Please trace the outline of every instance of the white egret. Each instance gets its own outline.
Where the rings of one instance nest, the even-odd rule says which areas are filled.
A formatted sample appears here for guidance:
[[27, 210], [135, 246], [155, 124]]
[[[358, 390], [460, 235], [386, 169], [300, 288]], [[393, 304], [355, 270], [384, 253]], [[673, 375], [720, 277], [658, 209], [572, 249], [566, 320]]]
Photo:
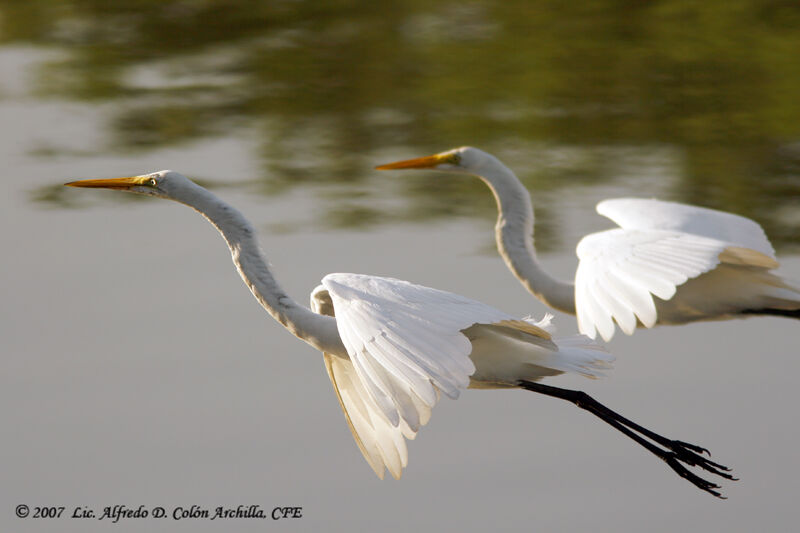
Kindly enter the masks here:
[[499, 214], [495, 229], [497, 248], [505, 263], [529, 292], [551, 307], [577, 316], [579, 331], [594, 339], [598, 333], [607, 341], [613, 337], [616, 323], [624, 333], [631, 335], [638, 325], [679, 324], [703, 320], [719, 320], [756, 315], [775, 315], [800, 318], [800, 290], [770, 271], [779, 266], [773, 249], [761, 227], [750, 219], [722, 211], [653, 199], [621, 198], [601, 201], [596, 209], [621, 227], [587, 235], [576, 245], [579, 262], [574, 283], [559, 280], [547, 273], [538, 262], [533, 241], [534, 213], [529, 193], [510, 169], [492, 155], [472, 147], [462, 147], [437, 154], [378, 166], [379, 170], [404, 169], [429, 169], [470, 174], [481, 178], [495, 195]]
[[694, 466], [732, 480], [727, 468], [703, 457], [704, 448], [663, 437], [637, 425], [600, 404], [584, 393], [540, 384], [539, 379], [571, 371], [591, 377], [599, 375], [613, 358], [585, 336], [553, 338], [549, 330], [549, 318], [537, 323], [515, 317], [465, 297], [393, 279], [353, 274], [328, 274], [312, 294], [313, 311], [298, 304], [279, 286], [258, 246], [252, 226], [241, 213], [184, 176], [168, 170], [127, 178], [84, 180], [66, 184], [70, 186], [120, 190], [173, 200], [195, 208], [216, 227], [227, 243], [239, 274], [261, 305], [290, 332], [323, 353], [327, 370], [357, 445], [376, 474], [382, 478], [386, 468], [397, 479], [408, 462], [405, 439], [413, 439], [422, 425], [426, 424], [441, 393], [456, 399], [463, 388], [521, 388], [568, 400], [605, 421], [668, 463], [673, 470], [701, 489], [718, 496], [717, 485], [695, 475], [683, 465]]

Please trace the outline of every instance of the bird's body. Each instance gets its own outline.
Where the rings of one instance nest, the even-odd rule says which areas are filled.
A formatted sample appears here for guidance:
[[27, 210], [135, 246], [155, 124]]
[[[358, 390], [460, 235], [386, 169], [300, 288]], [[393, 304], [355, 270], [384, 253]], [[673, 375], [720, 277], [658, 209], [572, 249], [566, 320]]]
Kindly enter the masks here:
[[[548, 318], [538, 323], [516, 317], [462, 296], [389, 278], [351, 274], [329, 274], [312, 293], [312, 310], [302, 306], [286, 294], [274, 278], [257, 243], [253, 228], [240, 212], [180, 174], [168, 170], [130, 178], [87, 180], [67, 184], [71, 186], [114, 189], [174, 200], [196, 209], [218, 229], [229, 246], [234, 264], [251, 292], [267, 311], [290, 332], [323, 353], [326, 366], [352, 433], [364, 456], [380, 478], [386, 468], [397, 479], [408, 462], [405, 439], [412, 439], [427, 421], [441, 394], [456, 399], [463, 388], [524, 388], [573, 401], [615, 427], [664, 460], [676, 472], [704, 490], [717, 495], [717, 486], [687, 471], [679, 461], [730, 478], [725, 468], [698, 455], [702, 449], [649, 432], [605, 408], [588, 407], [585, 398], [575, 391], [566, 391], [537, 383], [542, 378], [570, 371], [595, 377], [609, 364], [611, 356], [585, 336], [558, 338], [550, 335]], [[631, 429], [658, 443], [665, 451], [631, 433]]]
[[612, 359], [601, 347], [581, 336], [554, 339], [546, 328], [550, 328], [548, 318], [538, 324], [518, 319], [481, 303], [458, 295], [389, 278], [339, 273], [327, 275], [312, 295], [312, 309], [336, 317], [340, 335], [348, 353], [325, 353], [326, 367], [354, 436], [364, 456], [379, 476], [383, 477], [384, 466], [398, 479], [407, 459], [404, 438], [414, 438], [421, 426], [427, 423], [440, 393], [455, 399], [464, 388], [518, 388], [520, 380], [533, 381], [571, 371], [592, 377], [599, 376]]
[[606, 341], [615, 333], [615, 323], [627, 334], [632, 334], [638, 325], [678, 324], [703, 320], [719, 320], [758, 314], [771, 314], [800, 317], [800, 290], [771, 271], [779, 266], [773, 249], [761, 227], [751, 219], [711, 209], [652, 199], [622, 198], [599, 202], [597, 212], [616, 222], [620, 227], [585, 236], [576, 247], [579, 263], [574, 283], [558, 280], [544, 270], [537, 259], [533, 241], [534, 214], [530, 195], [512, 171], [492, 155], [472, 147], [463, 147], [431, 156], [383, 165], [379, 169], [425, 168], [466, 173], [479, 177], [489, 186], [496, 199], [499, 213], [495, 233], [498, 250], [508, 267], [528, 290], [547, 305], [578, 316], [579, 331], [593, 338], [599, 333]]

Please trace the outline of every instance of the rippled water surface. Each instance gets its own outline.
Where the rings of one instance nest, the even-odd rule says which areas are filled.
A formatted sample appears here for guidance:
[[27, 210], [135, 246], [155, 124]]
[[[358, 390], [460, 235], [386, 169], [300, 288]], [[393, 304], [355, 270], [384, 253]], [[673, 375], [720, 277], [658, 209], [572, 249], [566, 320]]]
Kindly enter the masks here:
[[[444, 400], [410, 449], [409, 466], [401, 481], [375, 479], [351, 439], [318, 354], [280, 329], [247, 294], [217, 234], [196, 213], [171, 203], [62, 188], [62, 182], [84, 177], [116, 177], [171, 167], [194, 178], [241, 209], [262, 233], [262, 243], [284, 287], [301, 302], [326, 272], [351, 271], [392, 276], [458, 292], [521, 315], [546, 312], [513, 279], [493, 250], [494, 201], [480, 180], [461, 176], [373, 171], [374, 165], [467, 144], [493, 152], [514, 169], [534, 196], [537, 245], [548, 268], [568, 278], [575, 269], [574, 245], [583, 234], [610, 226], [593, 211], [595, 202], [611, 196], [653, 196], [732, 211], [757, 219], [775, 244], [786, 276], [800, 280], [800, 8], [791, 2], [595, 2], [572, 5], [561, 2], [255, 2], [210, 1], [0, 2], [0, 157], [5, 194], [0, 197], [2, 260], [0, 411], [4, 429], [0, 523], [15, 531], [106, 529], [106, 522], [61, 518], [55, 524], [14, 517], [15, 505], [135, 506], [302, 506], [304, 518], [280, 523], [181, 521], [194, 530], [272, 527], [301, 531], [314, 529], [599, 531], [786, 530], [794, 527], [800, 465], [796, 456], [797, 322], [773, 318], [662, 328], [614, 338], [615, 369], [602, 381], [567, 376], [551, 383], [586, 390], [613, 408], [667, 435], [708, 446], [719, 461], [733, 466], [741, 481], [725, 484], [726, 503], [702, 494], [611, 429], [566, 404], [519, 391], [468, 391], [456, 402]], [[170, 520], [116, 524], [127, 530], [176, 528]], [[574, 317], [556, 316], [561, 332], [575, 331]]]

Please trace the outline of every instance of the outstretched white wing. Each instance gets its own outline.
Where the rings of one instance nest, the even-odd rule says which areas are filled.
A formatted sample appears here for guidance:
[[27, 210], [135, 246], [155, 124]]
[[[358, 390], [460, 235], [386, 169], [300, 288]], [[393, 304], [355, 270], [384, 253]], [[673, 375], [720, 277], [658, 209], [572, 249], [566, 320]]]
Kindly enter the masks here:
[[671, 299], [680, 285], [715, 268], [721, 263], [769, 268], [777, 267], [773, 250], [763, 231], [757, 223], [740, 216], [708, 209], [662, 201], [625, 198], [604, 201], [597, 205], [598, 212], [619, 223], [622, 227], [585, 236], [578, 245], [577, 252], [580, 261], [575, 280], [575, 297], [579, 328], [582, 333], [594, 338], [597, 332], [607, 341], [614, 335], [614, 320], [626, 334], [632, 334], [639, 320], [645, 327], [652, 327], [658, 319], [653, 295], [665, 301]]
[[405, 439], [413, 439], [421, 426], [427, 423], [441, 392], [454, 399], [469, 385], [471, 376], [479, 380], [480, 386], [499, 387], [515, 386], [519, 379], [535, 380], [564, 372], [576, 372], [589, 376], [599, 376], [613, 358], [583, 335], [560, 340], [550, 338], [548, 317], [540, 322], [520, 320], [491, 307], [458, 295], [393, 279], [351, 274], [329, 274], [312, 294], [312, 307], [315, 311], [335, 315], [340, 336], [350, 358], [325, 354], [326, 366], [353, 435], [362, 453], [379, 477], [383, 477], [385, 467], [397, 479], [408, 461]]
[[399, 478], [408, 460], [404, 438], [413, 439], [421, 426], [427, 423], [440, 391], [455, 399], [460, 390], [467, 387], [475, 367], [469, 356], [473, 346], [462, 331], [477, 323], [490, 324], [515, 319], [505, 313], [464, 297], [394, 279], [352, 274], [330, 274], [321, 281], [328, 294], [317, 289], [315, 298], [321, 303], [331, 301], [335, 310], [339, 333], [350, 356], [348, 360], [325, 354], [326, 366], [355, 439], [362, 453], [379, 477], [383, 477], [384, 465], [395, 478]]
[[[325, 353], [324, 357], [327, 370], [340, 404], [357, 445], [365, 458], [378, 477], [382, 479], [387, 468], [395, 479], [399, 479], [408, 459], [406, 444], [404, 438], [413, 439], [417, 436], [402, 419], [398, 426], [393, 426], [385, 416], [366, 390], [356, 372], [352, 361]], [[430, 407], [420, 406], [419, 416], [420, 424], [424, 425], [430, 418]]]
[[682, 232], [718, 240], [743, 248], [751, 249], [775, 259], [775, 252], [765, 233], [759, 224], [748, 218], [739, 215], [707, 208], [653, 199], [623, 198], [600, 201], [596, 207], [597, 212], [615, 222], [623, 229], [638, 230], [662, 230]]
[[[352, 360], [324, 353], [325, 365], [341, 408], [353, 436], [362, 454], [379, 478], [382, 479], [387, 468], [394, 478], [398, 479], [407, 463], [408, 457], [405, 439], [415, 439], [416, 433], [402, 419], [396, 427], [392, 425], [372, 398], [357, 374]], [[332, 298], [326, 288], [320, 284], [311, 294], [311, 307], [314, 312], [330, 316], [335, 316]], [[431, 408], [421, 403], [418, 407], [418, 416], [420, 425], [426, 424], [430, 418]]]
[[452, 398], [458, 398], [459, 390], [467, 387], [475, 367], [469, 356], [472, 344], [461, 331], [477, 323], [489, 324], [506, 320], [515, 320], [512, 316], [480, 303], [458, 295], [393, 279], [353, 274], [328, 274], [321, 283], [327, 289], [334, 305], [339, 333], [360, 378], [386, 418], [396, 427], [403, 418], [415, 432], [420, 426], [417, 405], [433, 406], [437, 400], [437, 390]]

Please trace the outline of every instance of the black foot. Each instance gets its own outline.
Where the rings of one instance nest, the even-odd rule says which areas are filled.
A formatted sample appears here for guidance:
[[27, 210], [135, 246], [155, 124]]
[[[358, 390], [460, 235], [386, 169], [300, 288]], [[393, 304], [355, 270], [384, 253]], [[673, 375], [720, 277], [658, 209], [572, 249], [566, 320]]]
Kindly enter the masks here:
[[601, 404], [584, 392], [558, 388], [528, 381], [520, 381], [519, 386], [527, 390], [566, 400], [593, 414], [624, 434], [667, 463], [673, 471], [700, 489], [720, 498], [725, 499], [718, 490], [720, 486], [696, 475], [684, 466], [696, 467], [729, 480], [737, 480], [730, 473], [730, 468], [712, 461], [703, 455], [710, 456], [708, 450], [696, 445], [677, 440], [668, 439], [645, 428], [629, 420]]
[[725, 499], [718, 490], [720, 486], [696, 475], [685, 467], [684, 464], [702, 469], [729, 480], [737, 480], [731, 475], [728, 467], [709, 460], [695, 453], [694, 449], [703, 448], [679, 441], [672, 441], [675, 445], [670, 447], [670, 452], [654, 446], [644, 446], [650, 451], [661, 458], [680, 476], [693, 484], [700, 489], [720, 498]]

